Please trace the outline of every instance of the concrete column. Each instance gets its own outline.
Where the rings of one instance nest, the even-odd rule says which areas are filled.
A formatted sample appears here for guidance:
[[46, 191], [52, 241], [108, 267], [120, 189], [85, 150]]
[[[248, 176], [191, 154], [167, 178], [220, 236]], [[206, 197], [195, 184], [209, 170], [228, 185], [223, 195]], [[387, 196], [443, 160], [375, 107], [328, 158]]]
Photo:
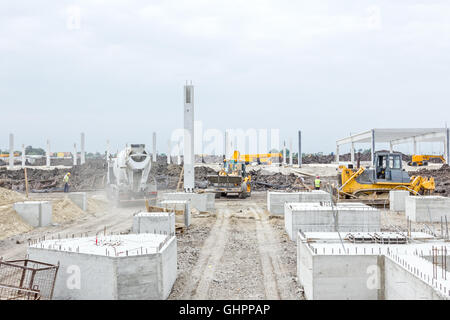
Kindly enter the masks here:
[[286, 162], [286, 143], [287, 142], [283, 141], [283, 163], [285, 166]]
[[447, 164], [450, 164], [450, 157], [449, 153], [450, 149], [450, 130], [448, 127], [446, 130], [446, 134], [444, 140], [444, 157], [446, 161]]
[[80, 146], [81, 150], [80, 157], [80, 163], [81, 165], [85, 163], [85, 134], [83, 133], [81, 133], [81, 142]]
[[181, 165], [181, 145], [179, 141], [178, 144], [178, 148], [177, 163], [179, 165]]
[[376, 144], [375, 137], [375, 131], [373, 128], [371, 131], [372, 135], [371, 136], [371, 158], [372, 164], [374, 164], [375, 158], [375, 148]]
[[289, 149], [290, 153], [289, 154], [289, 165], [292, 166], [293, 164], [293, 155], [292, 142], [292, 138], [290, 138], [289, 143]]
[[195, 139], [194, 134], [194, 88], [191, 82], [191, 85], [185, 85], [184, 88], [184, 192], [193, 192], [195, 184], [194, 169], [194, 143]]
[[22, 144], [22, 168], [24, 168], [26, 163], [26, 157], [25, 150], [25, 146], [26, 145]]
[[335, 161], [338, 162], [339, 162], [339, 145], [336, 145], [336, 150]]
[[106, 142], [106, 160], [108, 163], [110, 156], [110, 142], [109, 138]]
[[393, 148], [393, 144], [391, 140], [389, 144], [390, 148], [390, 153], [393, 153], [394, 152]]
[[227, 157], [228, 141], [228, 134], [226, 130], [225, 129], [224, 136], [224, 151], [223, 153], [225, 159]]
[[354, 164], [355, 162], [355, 153], [354, 142], [352, 142], [351, 145], [351, 163]]
[[49, 167], [50, 167], [50, 142], [51, 141], [47, 140], [47, 144], [46, 159], [46, 166]]
[[168, 142], [167, 157], [167, 164], [171, 164], [171, 141], [169, 138]]
[[153, 150], [152, 152], [153, 162], [157, 162], [156, 144], [156, 132], [153, 132]]
[[298, 164], [300, 168], [302, 164], [302, 155], [301, 140], [302, 142], [301, 136], [301, 132], [299, 129], [298, 134]]
[[10, 170], [13, 169], [14, 165], [14, 135], [11, 133], [10, 132], [9, 139], [9, 168]]
[[413, 154], [417, 154], [417, 142], [415, 138], [413, 138]]
[[77, 148], [76, 143], [74, 143], [73, 148], [74, 148], [73, 151], [73, 164], [74, 166], [77, 165]]

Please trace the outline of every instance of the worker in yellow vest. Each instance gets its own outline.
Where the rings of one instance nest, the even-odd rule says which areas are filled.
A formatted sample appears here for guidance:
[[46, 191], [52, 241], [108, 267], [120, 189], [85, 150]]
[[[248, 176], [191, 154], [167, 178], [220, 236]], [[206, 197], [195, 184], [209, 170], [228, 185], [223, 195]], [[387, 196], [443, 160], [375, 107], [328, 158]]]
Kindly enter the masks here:
[[69, 171], [68, 174], [67, 172], [63, 179], [64, 183], [64, 191], [66, 194], [69, 190], [69, 183], [68, 185], [70, 175], [71, 175]]
[[321, 181], [319, 176], [316, 176], [316, 178], [314, 182], [315, 188], [316, 190], [320, 190], [321, 182]]

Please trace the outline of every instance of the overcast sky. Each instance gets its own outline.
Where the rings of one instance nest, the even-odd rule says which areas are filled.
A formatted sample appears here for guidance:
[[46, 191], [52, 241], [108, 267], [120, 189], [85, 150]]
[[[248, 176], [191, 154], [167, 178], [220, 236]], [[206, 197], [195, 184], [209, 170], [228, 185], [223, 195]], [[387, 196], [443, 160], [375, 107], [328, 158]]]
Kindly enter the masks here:
[[146, 143], [150, 148], [153, 130], [158, 133], [158, 150], [165, 153], [171, 132], [183, 124], [182, 88], [186, 80], [192, 80], [195, 87], [195, 120], [202, 120], [204, 128], [280, 129], [281, 139], [296, 138], [298, 129], [303, 131], [303, 152], [334, 152], [336, 139], [371, 128], [408, 127], [443, 127], [450, 118], [450, 2], [446, 0], [327, 1], [241, 0], [136, 1], [130, 0], [40, 1], [5, 0], [0, 2], [0, 96], [1, 110], [0, 149], [7, 149], [9, 132], [14, 133], [17, 148], [22, 144], [44, 147], [47, 139], [51, 139], [52, 151], [72, 151], [73, 142], [79, 143], [79, 132], [85, 131], [87, 151], [105, 151], [105, 140], [110, 138], [113, 151], [127, 143]]

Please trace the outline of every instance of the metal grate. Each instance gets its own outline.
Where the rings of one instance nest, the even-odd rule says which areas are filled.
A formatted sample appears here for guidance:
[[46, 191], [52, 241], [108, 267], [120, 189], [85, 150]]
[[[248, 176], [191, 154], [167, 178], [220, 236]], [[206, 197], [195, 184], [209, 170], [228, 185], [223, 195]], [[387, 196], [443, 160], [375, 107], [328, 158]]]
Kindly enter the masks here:
[[27, 259], [21, 260], [4, 261], [0, 259], [0, 300], [52, 300], [55, 281], [59, 265], [54, 265]]

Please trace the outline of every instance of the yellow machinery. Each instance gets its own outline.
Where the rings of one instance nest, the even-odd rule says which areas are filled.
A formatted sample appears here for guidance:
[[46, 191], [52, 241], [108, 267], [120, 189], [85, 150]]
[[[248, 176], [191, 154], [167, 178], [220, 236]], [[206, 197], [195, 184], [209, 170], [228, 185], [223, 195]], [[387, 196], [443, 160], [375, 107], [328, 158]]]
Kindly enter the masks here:
[[[250, 154], [240, 155], [238, 152], [238, 159], [234, 159], [240, 161], [246, 164], [249, 164], [253, 162], [257, 162], [259, 164], [272, 164], [273, 157], [274, 158], [276, 158], [281, 159], [282, 155], [281, 153], [277, 153], [257, 154]], [[235, 156], [234, 154], [233, 157]]]
[[339, 166], [341, 171], [338, 191], [341, 198], [355, 198], [367, 196], [377, 197], [380, 194], [385, 194], [392, 190], [407, 190], [414, 194], [430, 194], [435, 188], [434, 178], [427, 178], [419, 176], [414, 176], [410, 177], [402, 168], [401, 154], [382, 152], [375, 153], [374, 169], [359, 168], [354, 170], [352, 166], [347, 167], [343, 165]]
[[445, 164], [446, 162], [443, 156], [441, 155], [412, 155], [412, 161], [408, 162], [408, 165], [411, 166], [427, 166], [430, 160], [430, 159], [435, 158], [439, 159]]
[[245, 198], [251, 196], [251, 177], [248, 173], [247, 175], [245, 162], [240, 160], [240, 155], [238, 151], [234, 151], [232, 159], [224, 160], [223, 167], [217, 175], [210, 175], [207, 177], [209, 185], [207, 191], [216, 193], [216, 197], [220, 197], [221, 195], [226, 196], [233, 194], [239, 195], [240, 198]]

